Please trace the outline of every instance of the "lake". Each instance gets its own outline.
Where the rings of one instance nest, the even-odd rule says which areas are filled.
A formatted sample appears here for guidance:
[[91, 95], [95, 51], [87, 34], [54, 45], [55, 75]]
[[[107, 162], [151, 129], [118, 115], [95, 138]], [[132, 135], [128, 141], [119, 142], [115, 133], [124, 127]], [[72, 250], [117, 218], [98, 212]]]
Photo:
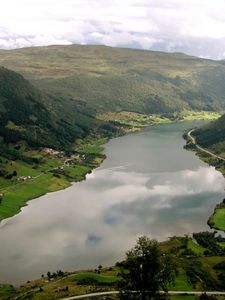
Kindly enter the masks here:
[[109, 266], [123, 259], [125, 251], [133, 246], [138, 236], [145, 235], [156, 238], [161, 241], [175, 235], [182, 235], [209, 229], [207, 225], [207, 219], [212, 213], [216, 204], [224, 198], [224, 178], [218, 171], [199, 160], [194, 153], [183, 149], [185, 142], [182, 137], [184, 131], [197, 125], [202, 122], [181, 122], [153, 126], [141, 132], [131, 134], [111, 140], [105, 147], [107, 158], [100, 167], [87, 176], [86, 181], [74, 184], [65, 190], [49, 194], [29, 202], [29, 205], [23, 208], [21, 213], [9, 219], [3, 221], [0, 225], [0, 279], [15, 284], [19, 284], [25, 281], [59, 269], [72, 271], [76, 269], [95, 268], [99, 265]]

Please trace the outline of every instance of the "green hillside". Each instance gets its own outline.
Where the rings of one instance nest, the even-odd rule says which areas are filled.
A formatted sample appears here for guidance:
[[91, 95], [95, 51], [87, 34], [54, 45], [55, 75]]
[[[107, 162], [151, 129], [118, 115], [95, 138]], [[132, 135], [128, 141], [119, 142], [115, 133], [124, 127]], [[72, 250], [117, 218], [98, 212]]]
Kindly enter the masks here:
[[207, 125], [203, 127], [197, 129], [192, 133], [195, 135], [197, 143], [203, 146], [204, 147], [211, 149], [213, 153], [220, 155], [225, 157], [225, 115], [223, 115], [223, 116]]
[[[214, 165], [223, 175], [225, 178], [225, 163], [223, 159], [225, 158], [225, 114], [223, 116], [205, 126], [195, 129], [192, 134], [194, 135], [197, 143], [198, 144], [207, 149], [218, 156], [218, 157], [213, 156], [201, 151], [197, 151], [199, 156], [205, 161], [211, 165]], [[225, 229], [225, 199], [223, 202], [219, 203], [216, 207], [213, 214], [211, 216], [208, 221], [209, 226], [215, 229], [218, 229], [224, 231]]]
[[91, 126], [97, 122], [90, 117], [80, 116], [79, 112], [74, 110], [73, 120], [70, 122], [63, 112], [59, 115], [59, 110], [53, 110], [49, 108], [55, 104], [57, 100], [41, 92], [33, 86], [19, 74], [2, 67], [1, 66], [0, 71], [0, 136], [4, 143], [1, 143], [1, 152], [8, 148], [7, 144], [13, 143], [16, 144], [21, 142], [31, 147], [35, 147], [46, 146], [56, 148], [65, 148], [74, 142], [75, 138], [84, 137]]
[[[166, 122], [170, 120], [201, 117], [216, 117], [214, 113], [207, 114], [199, 111], [214, 111], [225, 110], [225, 65], [218, 62], [193, 57], [178, 53], [171, 54], [159, 52], [114, 48], [102, 46], [85, 46], [71, 45], [28, 48], [13, 50], [0, 50], [0, 99], [0, 194], [4, 195], [0, 200], [0, 219], [14, 215], [26, 201], [48, 192], [65, 188], [72, 181], [82, 180], [89, 171], [101, 163], [104, 157], [101, 153], [100, 145], [106, 142], [107, 138], [128, 132], [141, 129], [153, 123]], [[43, 147], [53, 148], [46, 151]], [[22, 182], [24, 176], [26, 181]]]
[[0, 117], [1, 121], [0, 128], [0, 134], [2, 139], [7, 143], [16, 143], [22, 140], [26, 142], [31, 146], [42, 146], [45, 144], [52, 145], [54, 144], [59, 145], [57, 137], [58, 132], [57, 124], [54, 123], [52, 118], [42, 102], [44, 102], [44, 98], [42, 94], [20, 75], [4, 68], [0, 68]]
[[[169, 291], [182, 291], [181, 295], [176, 295], [159, 299], [188, 300], [198, 300], [202, 299], [215, 300], [224, 299], [224, 297], [199, 297], [196, 295], [189, 296], [188, 294], [193, 292], [216, 291], [224, 291], [225, 266], [223, 242], [217, 242], [224, 239], [221, 237], [215, 237], [214, 233], [204, 232], [193, 234], [198, 240], [194, 240], [190, 237], [179, 237], [173, 236], [166, 241], [159, 244], [160, 251], [163, 255], [172, 258], [172, 263], [176, 270], [175, 281], [169, 285]], [[129, 274], [124, 261], [115, 263], [115, 266], [107, 267], [100, 265], [97, 269], [79, 270], [72, 272], [66, 272], [61, 270], [55, 271], [49, 271], [40, 278], [35, 280], [28, 281], [24, 284], [18, 287], [14, 287], [9, 284], [0, 284], [0, 299], [6, 300], [11, 299], [27, 299], [38, 300], [61, 299], [82, 295], [86, 299], [92, 299], [86, 294], [92, 293], [112, 291], [118, 290], [118, 284], [120, 287], [121, 277], [125, 269], [127, 275]], [[118, 295], [99, 297], [93, 299], [103, 299], [114, 300], [119, 299]], [[127, 296], [125, 299], [141, 299]], [[221, 253], [212, 250], [220, 249]]]
[[4, 66], [19, 72], [39, 88], [57, 99], [53, 102], [48, 102], [48, 107], [56, 111], [66, 112], [71, 121], [73, 112], [78, 110], [82, 113], [93, 115], [94, 112], [117, 111], [125, 110], [146, 113], [168, 113], [185, 109], [192, 110], [220, 110], [225, 108], [225, 66], [219, 62], [197, 58], [178, 53], [174, 54], [140, 50], [113, 48], [102, 46], [88, 46], [73, 45], [69, 46], [55, 46], [28, 48], [13, 50], [1, 50], [0, 55], [0, 65]]

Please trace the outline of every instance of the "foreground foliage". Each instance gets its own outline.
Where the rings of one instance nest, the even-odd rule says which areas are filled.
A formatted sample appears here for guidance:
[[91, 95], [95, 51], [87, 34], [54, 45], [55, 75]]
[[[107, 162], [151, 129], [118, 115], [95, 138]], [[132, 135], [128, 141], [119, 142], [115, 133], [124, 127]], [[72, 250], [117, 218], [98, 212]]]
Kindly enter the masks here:
[[[102, 291], [117, 290], [119, 285], [121, 289], [125, 289], [127, 293], [120, 294], [122, 298], [128, 299], [137, 298], [141, 299], [143, 286], [146, 284], [147, 293], [144, 293], [147, 299], [149, 295], [149, 291], [155, 295], [152, 297], [163, 297], [158, 292], [159, 287], [161, 290], [180, 291], [224, 291], [225, 289], [225, 256], [208, 254], [203, 253], [210, 248], [209, 244], [205, 245], [206, 248], [202, 247], [189, 237], [177, 237], [175, 236], [162, 243], [158, 243], [145, 237], [140, 238], [134, 248], [127, 252], [126, 260], [121, 262], [116, 263], [116, 266], [105, 268], [100, 265], [93, 270], [83, 271], [79, 271], [72, 273], [64, 272], [61, 270], [54, 272], [49, 271], [38, 280], [30, 281], [18, 288], [14, 288], [9, 285], [0, 285], [0, 299], [12, 299], [18, 297], [18, 299], [46, 300], [55, 299], [60, 299], [71, 296]], [[189, 296], [182, 295], [178, 296], [168, 296], [168, 299], [175, 300], [195, 300], [200, 298], [196, 296]], [[212, 245], [215, 241], [223, 245], [223, 241], [217, 237], [211, 239]], [[171, 254], [175, 258], [176, 264], [176, 272], [170, 269], [174, 267], [174, 262], [171, 258]], [[129, 293], [130, 289], [140, 289], [138, 294]], [[219, 297], [207, 297], [201, 299], [222, 299]], [[117, 295], [108, 297], [105, 299], [118, 299]], [[199, 233], [202, 237], [206, 237], [210, 233]], [[153, 280], [150, 283], [144, 278]], [[161, 272], [158, 271], [160, 267]], [[175, 274], [175, 280], [173, 280]]]
[[[161, 297], [159, 293], [160, 290], [167, 291], [168, 286], [174, 281], [175, 275], [175, 265], [173, 260], [171, 256], [166, 255], [162, 255], [158, 242], [156, 240], [152, 240], [144, 236], [139, 238], [135, 247], [126, 253], [126, 259], [123, 265], [122, 271], [120, 275], [121, 279], [119, 286], [121, 290], [120, 299], [139, 299], [143, 300], [150, 299], [158, 299]], [[132, 293], [133, 290], [136, 293]]]

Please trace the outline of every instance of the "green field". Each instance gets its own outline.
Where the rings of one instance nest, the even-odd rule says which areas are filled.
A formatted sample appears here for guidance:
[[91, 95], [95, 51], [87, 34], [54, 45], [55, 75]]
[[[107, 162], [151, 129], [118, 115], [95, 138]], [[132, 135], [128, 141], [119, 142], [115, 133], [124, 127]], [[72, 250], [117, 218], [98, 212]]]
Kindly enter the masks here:
[[[118, 289], [117, 283], [120, 279], [119, 273], [121, 272], [119, 265], [107, 268], [98, 267], [94, 270], [87, 270], [77, 271], [73, 273], [66, 273], [59, 275], [55, 273], [54, 277], [45, 276], [39, 279], [27, 283], [15, 289], [8, 285], [3, 285], [0, 289], [0, 299], [6, 300], [15, 298], [22, 299], [43, 300], [60, 299], [72, 296], [105, 291], [110, 291]], [[200, 249], [187, 237], [172, 237], [167, 241], [160, 244], [160, 247], [163, 252], [169, 252], [175, 259], [177, 267], [177, 274], [175, 280], [175, 284], [170, 286], [168, 289], [172, 291], [190, 291], [221, 290], [221, 283], [223, 287], [223, 281], [221, 275], [225, 273], [223, 269], [214, 268], [218, 265], [224, 262], [224, 256], [199, 256], [195, 255], [191, 257], [188, 255], [183, 255], [180, 250], [184, 248], [185, 240], [192, 250], [201, 253]], [[183, 296], [170, 296], [169, 299], [177, 300], [180, 299], [198, 299], [198, 297], [182, 295]], [[117, 299], [117, 296], [110, 296], [109, 299]]]
[[0, 205], [0, 219], [7, 218], [14, 215], [19, 212], [20, 208], [25, 205], [27, 201], [36, 198], [49, 192], [53, 192], [69, 187], [72, 181], [80, 181], [85, 179], [85, 175], [91, 171], [91, 167], [88, 166], [72, 165], [70, 166], [65, 166], [64, 170], [62, 175], [55, 176], [54, 173], [49, 172], [45, 173], [40, 173], [39, 177], [31, 179], [26, 182], [18, 182], [6, 188], [2, 188], [1, 190], [4, 194], [2, 201]]
[[97, 283], [102, 284], [109, 284], [118, 282], [118, 278], [117, 276], [101, 275], [93, 273], [79, 273], [74, 275], [70, 277], [69, 276], [69, 280], [74, 281], [80, 281], [84, 279], [94, 279]]
[[100, 153], [103, 149], [103, 145], [107, 143], [107, 138], [101, 138], [87, 137], [84, 139], [78, 139], [75, 144], [74, 149], [78, 152], [84, 153], [87, 154], [96, 154]]
[[56, 178], [51, 174], [42, 174], [41, 176], [28, 182], [23, 183], [13, 186], [4, 192], [4, 196], [0, 206], [0, 219], [7, 218], [14, 215], [19, 212], [20, 208], [25, 205], [27, 201], [36, 198], [49, 192], [57, 191], [58, 190], [63, 189], [69, 186], [69, 182], [64, 178]]
[[191, 239], [189, 239], [188, 242], [188, 248], [192, 250], [195, 254], [199, 255], [203, 255], [203, 254], [206, 249], [196, 243]]
[[194, 296], [191, 296], [184, 295], [180, 296], [170, 296], [169, 299], [172, 300], [196, 300], [198, 299]]
[[218, 119], [221, 115], [221, 114], [216, 112], [200, 111], [186, 111], [188, 110], [181, 112], [181, 116], [182, 116], [184, 120], [188, 121], [197, 120], [214, 120]]
[[12, 285], [6, 284], [2, 284], [4, 285], [0, 285], [0, 299], [2, 299], [4, 295], [5, 299], [6, 297], [10, 297], [10, 296], [15, 290]]
[[225, 231], [225, 207], [221, 207], [216, 208], [216, 209], [214, 213], [210, 218], [210, 223], [213, 228]]
[[175, 280], [175, 285], [170, 287], [169, 290], [180, 291], [193, 291], [194, 289], [191, 285], [184, 271], [181, 269], [178, 274]]
[[[27, 158], [38, 157], [40, 162], [40, 163], [29, 164], [22, 161], [14, 161], [7, 159], [1, 158], [1, 167], [5, 169], [8, 172], [16, 171], [16, 176], [10, 179], [6, 179], [0, 176], [0, 193], [3, 193], [3, 197], [0, 206], [0, 220], [14, 215], [19, 212], [22, 206], [26, 205], [27, 201], [38, 197], [47, 193], [63, 189], [69, 186], [73, 182], [84, 180], [87, 173], [90, 173], [93, 168], [100, 165], [104, 158], [100, 153], [102, 150], [102, 146], [107, 140], [104, 138], [99, 139], [88, 138], [85, 140], [78, 140], [75, 146], [77, 153], [80, 157], [84, 156], [84, 159], [72, 159], [71, 163], [63, 163], [69, 159], [68, 157], [60, 158], [55, 157], [42, 151], [27, 151], [23, 153]], [[25, 181], [21, 180], [21, 176], [32, 176], [31, 178]]]

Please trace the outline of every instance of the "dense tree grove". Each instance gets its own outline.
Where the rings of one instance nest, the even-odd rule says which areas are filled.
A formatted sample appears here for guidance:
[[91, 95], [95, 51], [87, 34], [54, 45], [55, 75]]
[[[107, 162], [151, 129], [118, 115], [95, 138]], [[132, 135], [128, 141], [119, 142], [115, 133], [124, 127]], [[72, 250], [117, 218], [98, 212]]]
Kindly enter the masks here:
[[225, 255], [225, 249], [221, 247], [218, 243], [218, 242], [222, 242], [225, 241], [225, 239], [220, 236], [216, 237], [216, 232], [209, 232], [208, 231], [204, 232], [194, 233], [193, 236], [198, 243], [200, 245], [206, 248], [208, 248], [207, 249], [204, 254], [207, 255]]
[[158, 242], [155, 240], [150, 239], [144, 236], [143, 236], [138, 239], [136, 246], [126, 253], [126, 259], [121, 270], [121, 274], [122, 279], [119, 283], [119, 287], [121, 291], [120, 296], [121, 299], [139, 299], [143, 300], [152, 299], [164, 299], [165, 295], [160, 294], [159, 291], [162, 290], [166, 292], [169, 285], [173, 283], [175, 276], [175, 265], [173, 260], [171, 256], [161, 253]]

